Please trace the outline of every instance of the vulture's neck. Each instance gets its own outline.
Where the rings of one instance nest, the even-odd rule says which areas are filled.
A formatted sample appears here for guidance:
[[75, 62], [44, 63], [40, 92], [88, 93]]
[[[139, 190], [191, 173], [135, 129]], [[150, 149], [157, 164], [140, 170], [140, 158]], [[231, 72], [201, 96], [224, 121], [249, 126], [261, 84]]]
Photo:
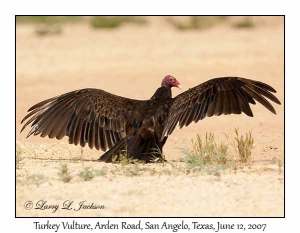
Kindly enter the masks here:
[[160, 87], [160, 89], [159, 87], [151, 98], [152, 99], [163, 99], [172, 98], [172, 93], [170, 88], [162, 87]]

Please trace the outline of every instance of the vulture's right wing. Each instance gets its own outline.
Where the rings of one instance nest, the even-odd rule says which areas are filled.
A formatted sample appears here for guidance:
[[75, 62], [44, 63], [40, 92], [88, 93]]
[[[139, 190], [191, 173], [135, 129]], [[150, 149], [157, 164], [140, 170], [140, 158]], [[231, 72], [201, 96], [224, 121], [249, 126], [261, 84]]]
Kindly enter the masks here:
[[[41, 134], [41, 137], [49, 136], [49, 138], [54, 138], [61, 139], [65, 136], [69, 136], [69, 142], [78, 145], [79, 143], [83, 147], [88, 143], [89, 147], [99, 149], [105, 151], [113, 146], [117, 141], [126, 136], [126, 131], [129, 127], [138, 128], [143, 118], [143, 110], [148, 101], [136, 100], [130, 99], [114, 95], [99, 89], [81, 89], [64, 94], [41, 102], [31, 107], [28, 114], [24, 118], [21, 123], [26, 122], [21, 131], [22, 132], [28, 124], [32, 122], [31, 129], [27, 136]], [[31, 118], [27, 120], [30, 116]]]

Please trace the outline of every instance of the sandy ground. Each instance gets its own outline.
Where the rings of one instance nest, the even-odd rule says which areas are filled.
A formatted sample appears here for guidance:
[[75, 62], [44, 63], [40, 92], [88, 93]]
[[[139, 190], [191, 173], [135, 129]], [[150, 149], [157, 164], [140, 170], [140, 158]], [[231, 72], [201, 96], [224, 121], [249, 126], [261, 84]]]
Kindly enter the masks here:
[[[278, 167], [278, 161], [284, 161], [284, 78], [283, 18], [277, 18], [272, 20], [261, 18], [257, 20], [257, 26], [251, 29], [237, 29], [224, 25], [203, 31], [177, 31], [168, 26], [159, 18], [153, 18], [148, 26], [125, 26], [116, 30], [94, 30], [86, 25], [65, 25], [62, 34], [43, 37], [39, 37], [34, 34], [32, 25], [17, 25], [17, 106], [16, 125], [17, 145], [21, 159], [16, 173], [17, 185], [16, 216], [206, 216], [284, 216], [284, 183], [283, 168]], [[237, 76], [264, 81], [278, 90], [276, 95], [283, 104], [274, 106], [278, 115], [274, 115], [261, 106], [253, 106], [254, 117], [250, 118], [244, 115], [213, 117], [173, 132], [163, 150], [170, 164], [121, 165], [93, 162], [104, 152], [69, 145], [66, 138], [60, 141], [37, 137], [32, 137], [25, 140], [28, 129], [20, 135], [20, 122], [29, 107], [40, 101], [72, 90], [90, 87], [103, 89], [112, 93], [131, 98], [142, 99], [149, 99], [167, 73], [175, 76], [186, 90], [211, 78], [223, 76]], [[206, 132], [214, 133], [217, 141], [226, 141], [224, 133], [232, 137], [237, 126], [242, 134], [251, 130], [255, 141], [255, 146], [251, 162], [236, 169], [230, 169], [210, 174], [206, 172], [187, 174], [184, 170], [184, 164], [177, 160], [185, 156], [180, 149], [189, 147], [191, 139], [198, 134], [204, 136]], [[67, 164], [72, 178], [69, 183], [64, 183], [58, 174], [62, 164]], [[96, 175], [91, 181], [85, 181], [77, 174], [89, 167]], [[82, 200], [87, 205], [104, 205], [105, 209], [82, 209], [74, 211]], [[44, 210], [34, 209], [46, 200], [43, 208], [59, 205], [58, 210], [48, 209]], [[69, 201], [73, 201], [72, 210], [60, 209]], [[172, 95], [177, 96], [181, 91], [175, 89]], [[29, 210], [30, 206], [26, 201], [32, 201], [34, 207]]]

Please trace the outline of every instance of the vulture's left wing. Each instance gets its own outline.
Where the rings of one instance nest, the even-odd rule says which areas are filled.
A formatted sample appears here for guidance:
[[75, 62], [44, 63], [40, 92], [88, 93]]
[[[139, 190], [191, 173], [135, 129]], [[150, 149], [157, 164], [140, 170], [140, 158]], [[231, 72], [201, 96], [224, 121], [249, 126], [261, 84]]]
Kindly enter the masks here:
[[169, 135], [172, 133], [178, 123], [180, 127], [187, 126], [192, 122], [197, 122], [207, 117], [232, 114], [240, 114], [242, 112], [251, 117], [253, 116], [249, 103], [256, 104], [255, 99], [273, 113], [276, 114], [276, 111], [266, 98], [278, 104], [282, 104], [280, 102], [271, 92], [276, 93], [276, 90], [270, 86], [262, 82], [236, 77], [223, 77], [212, 79], [186, 91], [175, 97], [172, 105], [171, 106], [168, 118], [162, 137]]

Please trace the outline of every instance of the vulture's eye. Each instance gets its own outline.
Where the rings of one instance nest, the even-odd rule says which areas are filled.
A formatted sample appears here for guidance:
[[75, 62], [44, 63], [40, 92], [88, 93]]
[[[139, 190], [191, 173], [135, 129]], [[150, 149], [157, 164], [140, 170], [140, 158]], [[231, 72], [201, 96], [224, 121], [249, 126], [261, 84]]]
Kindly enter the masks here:
[[174, 78], [170, 78], [170, 82], [174, 82], [176, 80]]

